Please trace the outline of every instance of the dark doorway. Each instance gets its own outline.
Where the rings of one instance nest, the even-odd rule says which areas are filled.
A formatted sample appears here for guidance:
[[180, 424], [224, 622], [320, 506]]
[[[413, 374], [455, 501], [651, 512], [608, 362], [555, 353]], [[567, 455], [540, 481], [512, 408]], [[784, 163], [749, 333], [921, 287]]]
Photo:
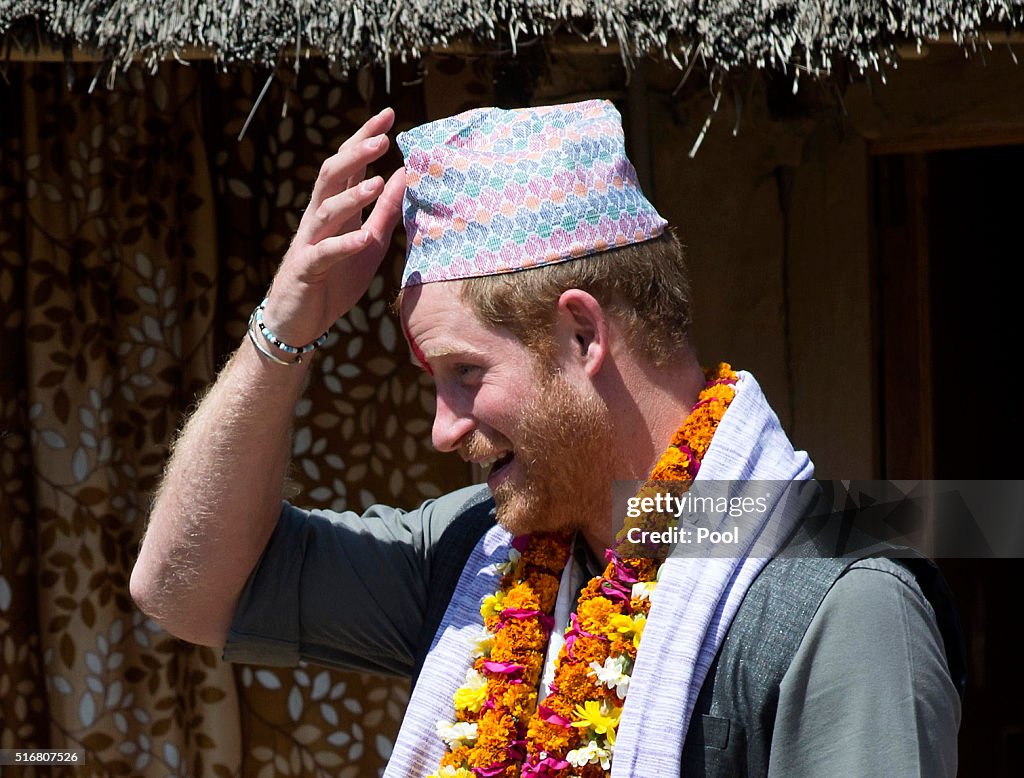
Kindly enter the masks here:
[[[1024, 414], [1015, 376], [1023, 311], [1018, 268], [1024, 258], [1024, 145], [1020, 145], [876, 156], [873, 164], [877, 247], [877, 367], [880, 416], [879, 475], [886, 478], [1017, 479], [1024, 477]], [[1024, 560], [940, 559], [939, 563], [957, 598], [969, 653], [968, 684], [960, 733], [960, 775], [1018, 776], [1024, 761], [1024, 678], [1018, 639]]]

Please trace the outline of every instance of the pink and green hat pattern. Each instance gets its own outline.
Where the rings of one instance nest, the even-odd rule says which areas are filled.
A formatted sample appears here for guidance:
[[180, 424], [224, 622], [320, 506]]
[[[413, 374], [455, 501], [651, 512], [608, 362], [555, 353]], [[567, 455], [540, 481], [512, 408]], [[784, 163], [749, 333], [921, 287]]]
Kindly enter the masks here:
[[407, 185], [403, 208], [409, 248], [402, 286], [511, 272], [573, 259], [660, 236], [667, 224], [642, 193], [632, 164], [626, 159], [621, 117], [610, 101], [593, 100], [571, 104], [521, 109], [475, 109], [404, 132], [396, 138], [405, 158]]

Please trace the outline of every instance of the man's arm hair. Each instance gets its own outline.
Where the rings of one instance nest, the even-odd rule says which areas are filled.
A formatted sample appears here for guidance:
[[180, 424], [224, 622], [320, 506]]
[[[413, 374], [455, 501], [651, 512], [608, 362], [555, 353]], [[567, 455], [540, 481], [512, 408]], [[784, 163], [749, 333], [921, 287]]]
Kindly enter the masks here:
[[[275, 358], [260, 353], [252, 341], [245, 340], [184, 429], [175, 447], [152, 509], [149, 524], [131, 580], [131, 592], [142, 610], [179, 638], [210, 646], [223, 646], [238, 596], [269, 540], [281, 509], [282, 486], [289, 459], [292, 417], [310, 360], [291, 365], [288, 353]], [[400, 215], [405, 174], [400, 168], [386, 183], [378, 175], [364, 181], [367, 166], [385, 153], [394, 115], [388, 108], [370, 119], [323, 164], [294, 239], [278, 271], [262, 319], [283, 343], [309, 344], [349, 310], [365, 292], [389, 246], [392, 233]], [[376, 201], [365, 222], [361, 212]]]
[[300, 395], [305, 368], [288, 368], [266, 363], [248, 341], [236, 353], [179, 436], [154, 503], [147, 532], [131, 580], [131, 593], [142, 610], [179, 638], [210, 646], [223, 646], [237, 597], [271, 535], [280, 511], [284, 475], [288, 464], [293, 410]]

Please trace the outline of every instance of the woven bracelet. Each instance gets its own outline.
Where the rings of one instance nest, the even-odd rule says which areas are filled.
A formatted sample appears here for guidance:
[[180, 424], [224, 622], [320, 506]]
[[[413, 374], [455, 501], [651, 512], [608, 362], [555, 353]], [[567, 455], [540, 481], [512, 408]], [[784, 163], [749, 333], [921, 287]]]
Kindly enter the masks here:
[[[268, 297], [264, 299], [253, 311], [249, 320], [248, 335], [254, 346], [264, 355], [276, 363], [284, 365], [291, 365], [301, 363], [303, 356], [321, 347], [326, 341], [329, 335], [329, 331], [324, 332], [321, 336], [311, 343], [301, 347], [296, 347], [285, 343], [275, 336], [265, 323], [262, 316]], [[264, 340], [285, 353], [295, 355], [295, 359], [291, 361], [284, 360], [269, 351], [265, 345], [261, 344], [259, 340]], [[260, 335], [255, 334], [258, 328]]]

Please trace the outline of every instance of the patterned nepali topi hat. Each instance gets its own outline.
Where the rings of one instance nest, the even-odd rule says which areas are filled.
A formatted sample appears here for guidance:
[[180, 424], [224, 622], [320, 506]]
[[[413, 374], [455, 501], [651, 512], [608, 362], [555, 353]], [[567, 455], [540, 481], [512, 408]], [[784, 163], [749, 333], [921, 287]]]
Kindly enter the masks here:
[[403, 207], [408, 246], [402, 286], [511, 272], [573, 259], [660, 236], [667, 223], [640, 191], [635, 170], [625, 154], [621, 116], [611, 103], [602, 99], [571, 104], [511, 110], [491, 108], [475, 109], [401, 133], [396, 137], [405, 159], [407, 186]]

